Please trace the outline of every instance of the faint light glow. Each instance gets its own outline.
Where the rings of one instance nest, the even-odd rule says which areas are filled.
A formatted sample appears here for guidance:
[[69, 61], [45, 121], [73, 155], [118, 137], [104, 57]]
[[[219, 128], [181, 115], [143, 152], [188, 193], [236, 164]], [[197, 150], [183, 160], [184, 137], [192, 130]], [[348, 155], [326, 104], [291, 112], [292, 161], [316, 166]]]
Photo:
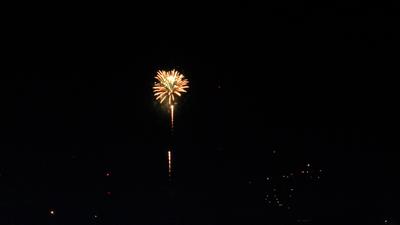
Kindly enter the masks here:
[[168, 175], [170, 179], [172, 175], [172, 161], [171, 150], [168, 150]]
[[50, 209], [49, 212], [50, 215], [54, 216], [55, 214], [55, 210], [54, 209]]
[[107, 177], [110, 177], [111, 175], [111, 171], [110, 173], [109, 171], [105, 173], [106, 178]]
[[111, 196], [112, 192], [111, 194], [111, 191], [107, 191], [106, 194], [106, 195]]
[[[269, 176], [272, 174], [266, 174], [260, 179], [265, 179], [269, 182], [264, 182], [266, 189], [264, 197], [264, 201], [272, 204], [268, 207], [273, 207], [277, 208], [283, 206], [284, 206], [284, 209], [293, 210], [295, 209], [293, 205], [296, 198], [296, 194], [295, 190], [298, 184], [304, 182], [312, 182], [309, 184], [317, 184], [322, 176], [318, 171], [321, 173], [322, 169], [311, 167], [311, 163], [304, 162], [302, 168], [292, 171], [285, 171], [275, 176]], [[297, 179], [300, 179], [300, 182], [297, 182]], [[271, 152], [276, 153], [276, 151], [274, 150]], [[294, 180], [294, 183], [289, 182]], [[255, 180], [256, 183], [259, 180]], [[303, 166], [306, 165], [306, 167]]]

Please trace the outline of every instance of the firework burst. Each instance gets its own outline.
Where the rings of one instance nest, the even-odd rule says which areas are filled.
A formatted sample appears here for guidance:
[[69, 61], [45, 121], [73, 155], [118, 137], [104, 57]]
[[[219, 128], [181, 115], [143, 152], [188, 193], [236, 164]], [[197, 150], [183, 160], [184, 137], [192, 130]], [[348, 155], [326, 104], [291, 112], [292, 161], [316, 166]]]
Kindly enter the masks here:
[[180, 97], [182, 92], [186, 92], [186, 90], [189, 86], [188, 85], [188, 80], [184, 78], [184, 76], [177, 71], [175, 70], [171, 70], [173, 71], [158, 71], [157, 74], [156, 78], [158, 82], [156, 82], [153, 88], [154, 94], [154, 95], [159, 102], [163, 104], [164, 100], [168, 98], [168, 104], [170, 105], [174, 103], [175, 99], [175, 95], [179, 97]]
[[170, 109], [171, 117], [171, 125], [173, 128], [173, 123], [174, 105], [176, 98], [180, 97], [182, 93], [185, 93], [187, 88], [189, 88], [188, 84], [189, 82], [184, 76], [184, 75], [175, 70], [168, 71], [160, 70], [157, 74], [155, 78], [158, 81], [154, 83], [153, 89], [154, 95], [156, 99], [161, 105], [167, 98]]

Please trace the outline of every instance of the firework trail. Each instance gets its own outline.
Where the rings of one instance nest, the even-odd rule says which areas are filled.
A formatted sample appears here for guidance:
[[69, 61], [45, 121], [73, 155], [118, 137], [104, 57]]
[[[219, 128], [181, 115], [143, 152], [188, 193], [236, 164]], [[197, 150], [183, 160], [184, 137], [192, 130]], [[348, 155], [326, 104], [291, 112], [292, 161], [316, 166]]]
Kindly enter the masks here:
[[171, 150], [169, 150], [168, 153], [168, 175], [171, 180], [172, 172], [172, 163]]
[[160, 70], [157, 74], [155, 78], [158, 81], [154, 83], [153, 89], [154, 95], [156, 99], [161, 105], [167, 98], [167, 102], [170, 110], [171, 118], [171, 128], [173, 128], [174, 122], [174, 105], [177, 98], [181, 96], [181, 94], [187, 92], [186, 89], [190, 87], [188, 85], [189, 81], [184, 77], [184, 75], [175, 70], [168, 71]]
[[[156, 78], [155, 76], [156, 81], [153, 87], [153, 92], [156, 100], [161, 104], [166, 100], [169, 100], [165, 102], [168, 104], [171, 117], [171, 133], [174, 127], [174, 107], [176, 101], [182, 94], [188, 92], [185, 90], [189, 88], [188, 83], [190, 82], [186, 79], [185, 79], [184, 75], [175, 70], [168, 71], [160, 70], [157, 73]], [[171, 182], [172, 172], [172, 148], [168, 150], [168, 173], [169, 179]]]

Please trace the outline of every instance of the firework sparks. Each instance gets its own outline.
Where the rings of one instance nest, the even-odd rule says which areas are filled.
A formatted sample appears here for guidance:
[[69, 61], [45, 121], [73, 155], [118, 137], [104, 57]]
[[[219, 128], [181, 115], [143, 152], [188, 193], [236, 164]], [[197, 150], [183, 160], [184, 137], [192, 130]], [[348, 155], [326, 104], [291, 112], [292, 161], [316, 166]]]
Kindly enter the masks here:
[[[171, 132], [173, 131], [174, 123], [174, 109], [177, 99], [189, 88], [188, 84], [189, 82], [182, 74], [175, 70], [168, 71], [160, 70], [155, 77], [156, 81], [153, 87], [153, 90], [155, 98], [161, 105], [165, 101], [168, 105], [171, 117]], [[172, 152], [170, 148], [168, 151], [168, 173], [169, 179], [171, 182], [172, 174]]]
[[168, 154], [168, 172], [169, 178], [171, 178], [172, 172], [172, 161], [171, 152], [169, 149]]
[[171, 118], [171, 126], [173, 129], [174, 115], [174, 106], [176, 98], [181, 96], [182, 93], [187, 92], [186, 89], [190, 87], [188, 85], [189, 81], [184, 77], [184, 75], [175, 70], [169, 71], [159, 70], [155, 78], [158, 81], [154, 83], [153, 89], [154, 95], [156, 99], [161, 104], [167, 99], [170, 110]]
[[174, 120], [174, 105], [170, 105], [170, 109], [171, 121], [171, 128], [173, 128]]

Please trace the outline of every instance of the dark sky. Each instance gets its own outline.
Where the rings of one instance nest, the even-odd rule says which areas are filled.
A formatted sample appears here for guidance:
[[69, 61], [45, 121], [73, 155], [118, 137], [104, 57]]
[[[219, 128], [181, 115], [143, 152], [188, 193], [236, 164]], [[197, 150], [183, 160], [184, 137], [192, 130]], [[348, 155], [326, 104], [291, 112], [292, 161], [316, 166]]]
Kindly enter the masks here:
[[[395, 76], [398, 72], [393, 54], [398, 50], [394, 11], [399, 8], [394, 1], [386, 6], [359, 2], [312, 3], [283, 1], [266, 5], [234, 1], [227, 4], [155, 4], [104, 9], [98, 5], [69, 11], [57, 7], [46, 13], [25, 14], [25, 9], [20, 8], [8, 18], [4, 56], [4, 77], [0, 83], [2, 116], [0, 120], [0, 224], [263, 224], [267, 223], [330, 224], [384, 224], [385, 219], [396, 225], [396, 206], [399, 200], [399, 177], [397, 132], [395, 120], [397, 101]], [[265, 182], [265, 176], [276, 177], [292, 172], [298, 173], [307, 163], [323, 171], [323, 179], [315, 184], [299, 179], [296, 183], [299, 193], [293, 203], [293, 211], [285, 212], [265, 205], [264, 195], [269, 187]], [[184, 73], [190, 82], [189, 92], [180, 99], [177, 108], [174, 135], [169, 132], [168, 115], [153, 98], [151, 89], [156, 71], [173, 67]], [[172, 184], [168, 183], [166, 157], [168, 146], [174, 146], [174, 176]], [[56, 215], [50, 215], [48, 210], [55, 210]], [[282, 185], [282, 191], [290, 187]]]

